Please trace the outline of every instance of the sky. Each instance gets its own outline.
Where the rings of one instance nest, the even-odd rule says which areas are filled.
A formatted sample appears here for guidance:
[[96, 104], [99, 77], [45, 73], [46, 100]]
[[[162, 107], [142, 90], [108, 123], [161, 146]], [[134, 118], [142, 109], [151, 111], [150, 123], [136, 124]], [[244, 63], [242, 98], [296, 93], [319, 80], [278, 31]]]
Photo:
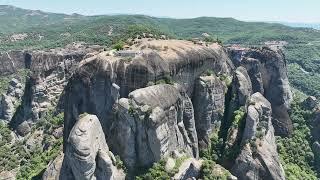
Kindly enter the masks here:
[[185, 18], [191, 18], [203, 16], [218, 17], [232, 17], [240, 20], [249, 21], [280, 21], [289, 22], [312, 23], [320, 23], [320, 0], [85, 0], [87, 1], [81, 0], [0, 0], [0, 4], [11, 5], [27, 9], [37, 10], [41, 10], [49, 12], [64, 13], [68, 14], [77, 13], [85, 15], [118, 14], [142, 14], [160, 17]]

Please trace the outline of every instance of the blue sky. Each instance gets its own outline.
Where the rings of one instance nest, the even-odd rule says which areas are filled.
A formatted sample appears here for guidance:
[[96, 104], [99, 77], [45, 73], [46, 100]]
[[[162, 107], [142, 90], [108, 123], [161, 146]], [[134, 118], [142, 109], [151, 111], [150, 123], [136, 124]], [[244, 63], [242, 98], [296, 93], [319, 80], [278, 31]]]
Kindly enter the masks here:
[[29, 9], [38, 9], [51, 12], [57, 12], [70, 14], [73, 13], [78, 13], [87, 15], [106, 14], [143, 14], [161, 17], [188, 18], [203, 16], [224, 17], [233, 17], [241, 20], [254, 21], [284, 21], [291, 22], [320, 23], [320, 0], [85, 0], [87, 1], [81, 0], [0, 0], [0, 4], [7, 4]]

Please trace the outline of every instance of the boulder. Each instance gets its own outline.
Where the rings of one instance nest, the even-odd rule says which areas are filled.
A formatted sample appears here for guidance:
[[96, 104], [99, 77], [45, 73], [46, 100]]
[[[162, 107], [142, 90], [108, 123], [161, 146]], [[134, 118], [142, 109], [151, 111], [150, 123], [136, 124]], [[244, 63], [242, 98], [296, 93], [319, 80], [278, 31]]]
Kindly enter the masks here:
[[178, 172], [171, 178], [174, 180], [181, 180], [196, 179], [200, 176], [200, 172], [202, 163], [202, 160], [198, 160], [193, 158], [189, 158], [182, 162], [182, 163], [179, 168], [178, 166]]
[[76, 180], [81, 180], [102, 179], [100, 180], [109, 179], [120, 180], [125, 178], [123, 171], [115, 166], [116, 161], [113, 155], [109, 150], [101, 125], [98, 119], [95, 115], [84, 114], [77, 122], [72, 129], [69, 137], [67, 141], [66, 152], [64, 158], [68, 166], [71, 170], [73, 175]]
[[306, 109], [311, 110], [315, 109], [318, 105], [317, 98], [313, 96], [310, 96], [304, 100], [303, 103], [303, 107]]
[[250, 97], [250, 101], [247, 114], [246, 123], [242, 138], [243, 149], [242, 149], [240, 154], [237, 158], [231, 170], [232, 173], [241, 179], [271, 179], [278, 180], [285, 179], [284, 171], [280, 163], [279, 157], [277, 151], [277, 147], [275, 138], [274, 133], [274, 129], [271, 121], [272, 117], [272, 110], [270, 102], [266, 99], [258, 92], [254, 94]]
[[14, 172], [7, 171], [4, 171], [0, 172], [0, 180], [16, 180], [16, 174], [12, 173]]

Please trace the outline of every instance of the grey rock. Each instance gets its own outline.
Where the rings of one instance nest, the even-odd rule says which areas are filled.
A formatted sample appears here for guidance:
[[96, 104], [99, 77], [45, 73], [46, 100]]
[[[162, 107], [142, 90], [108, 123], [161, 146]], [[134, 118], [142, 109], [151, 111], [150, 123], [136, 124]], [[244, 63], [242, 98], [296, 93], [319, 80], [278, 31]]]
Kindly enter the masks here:
[[229, 48], [229, 53], [233, 62], [237, 66], [242, 66], [246, 68], [250, 77], [252, 84], [253, 89], [253, 93], [258, 92], [262, 93], [266, 98], [271, 103], [273, 111], [273, 122], [275, 129], [277, 135], [289, 136], [292, 132], [292, 123], [289, 116], [287, 111], [290, 107], [290, 104], [292, 100], [292, 92], [291, 92], [288, 79], [286, 62], [285, 57], [283, 53], [280, 49], [275, 50], [265, 47], [260, 48]]
[[24, 89], [23, 85], [16, 79], [14, 77], [9, 83], [9, 85], [6, 93], [4, 94], [2, 94], [2, 96], [0, 100], [0, 119], [3, 119], [5, 123], [9, 123], [14, 115], [15, 111], [16, 113], [16, 108], [18, 107], [22, 97]]
[[247, 105], [246, 104], [248, 99], [252, 93], [252, 86], [249, 75], [248, 74], [246, 69], [242, 67], [238, 67], [235, 72], [235, 74], [232, 86], [232, 94], [235, 98], [235, 102], [239, 107]]
[[194, 92], [192, 100], [194, 108], [195, 116], [196, 127], [199, 141], [199, 145], [201, 149], [207, 148], [210, 141], [209, 138], [210, 134], [216, 129], [218, 129], [224, 114], [226, 86], [222, 83], [220, 79], [214, 75], [209, 76], [201, 76], [195, 83]]
[[309, 109], [307, 110], [312, 110], [318, 106], [317, 99], [317, 98], [313, 96], [310, 96], [304, 100], [303, 103], [304, 108]]
[[[238, 127], [230, 126], [234, 120], [233, 116], [235, 111], [240, 110], [246, 109], [250, 97], [252, 93], [252, 87], [249, 75], [244, 67], [241, 66], [236, 69], [231, 86], [231, 91], [230, 89], [228, 93], [227, 96], [228, 109], [225, 117], [224, 118], [224, 123], [221, 130], [227, 134], [226, 141], [226, 148], [230, 148], [237, 144], [241, 143], [241, 135]], [[227, 165], [230, 162], [226, 162]]]
[[173, 85], [162, 84], [140, 89], [134, 91], [129, 94], [129, 98], [124, 98], [120, 99], [116, 106], [115, 111], [116, 117], [112, 125], [110, 140], [113, 148], [114, 152], [122, 157], [124, 162], [129, 169], [136, 167], [150, 167], [152, 163], [158, 161], [163, 157], [170, 155], [174, 151], [183, 151], [193, 157], [198, 157], [198, 151], [196, 130], [194, 126], [194, 118], [192, 105], [190, 99], [182, 95]]
[[320, 155], [320, 143], [317, 141], [315, 141], [312, 146], [312, 149], [315, 155], [319, 157]]
[[63, 127], [58, 127], [60, 128], [55, 129], [52, 134], [56, 139], [58, 139], [62, 137], [63, 137]]
[[66, 151], [65, 155], [65, 159], [68, 165], [71, 169], [73, 175], [76, 180], [107, 179], [112, 179], [116, 180], [125, 178], [124, 173], [120, 170], [115, 167], [115, 160], [113, 154], [109, 150], [108, 146], [106, 143], [105, 136], [102, 130], [102, 128], [98, 119], [95, 115], [91, 115], [87, 114], [80, 118], [77, 122], [72, 129], [69, 137], [67, 143]]
[[30, 133], [31, 132], [31, 128], [27, 121], [25, 121], [19, 125], [16, 130], [19, 135], [24, 136]]
[[42, 147], [42, 142], [44, 138], [44, 134], [43, 131], [39, 130], [37, 130], [31, 134], [26, 141], [25, 145], [27, 149], [32, 151], [33, 150], [37, 147]]
[[177, 180], [197, 179], [200, 175], [200, 172], [202, 164], [202, 160], [198, 160], [193, 158], [188, 158], [190, 159], [187, 159], [182, 163], [178, 169], [178, 173], [176, 173], [172, 179]]
[[0, 173], [0, 180], [16, 180], [16, 176], [15, 178], [16, 175], [12, 172], [8, 171], [3, 171], [1, 172]]
[[[26, 88], [23, 87], [24, 91], [19, 89], [22, 85], [14, 81], [9, 84], [16, 86], [8, 89], [16, 94], [15, 95], [16, 99], [21, 97], [21, 104], [14, 113], [12, 120], [10, 122], [10, 126], [14, 129], [27, 120], [30, 126], [41, 118], [47, 110], [48, 108], [57, 107], [57, 111], [61, 111], [63, 108], [63, 90], [67, 83], [67, 81], [75, 70], [80, 61], [84, 58], [87, 53], [96, 53], [96, 49], [79, 44], [72, 44], [74, 45], [69, 45], [64, 48], [54, 49], [47, 51], [36, 51], [24, 52], [18, 57], [12, 58], [13, 64], [17, 61], [23, 60], [23, 67], [18, 66], [12, 71], [17, 71], [23, 68], [29, 69], [30, 73], [26, 80]], [[3, 60], [8, 62], [8, 59]], [[0, 72], [1, 74], [1, 67]]]
[[[87, 58], [80, 63], [79, 67], [70, 79], [65, 89], [65, 99], [64, 103], [65, 107], [64, 135], [64, 139], [68, 138], [70, 131], [77, 120], [79, 114], [86, 112], [97, 115], [101, 123], [108, 142], [111, 137], [111, 126], [114, 118], [112, 109], [120, 96], [122, 98], [127, 98], [130, 92], [147, 86], [149, 82], [155, 83], [159, 80], [170, 77], [170, 79], [178, 84], [185, 90], [187, 95], [191, 98], [194, 88], [194, 82], [200, 75], [208, 69], [211, 69], [218, 73], [230, 75], [233, 65], [227, 54], [222, 47], [216, 44], [205, 46], [196, 45], [189, 41], [169, 40], [153, 40], [149, 41], [142, 39], [140, 43], [130, 47], [131, 51], [135, 51], [136, 55], [132, 58], [128, 60], [120, 56], [113, 56], [111, 52], [103, 52], [97, 55]], [[130, 119], [130, 123], [126, 122], [128, 128], [127, 131], [139, 131], [140, 125], [134, 123]], [[167, 51], [160, 49], [164, 46], [168, 46]], [[157, 112], [160, 116], [162, 112], [157, 107]], [[112, 149], [116, 148], [113, 144], [109, 144]], [[112, 85], [117, 84], [120, 89]], [[129, 129], [128, 124], [131, 124]]]
[[244, 130], [243, 137], [242, 141], [243, 147], [240, 154], [236, 160], [231, 171], [236, 176], [241, 179], [271, 179], [278, 180], [285, 179], [285, 175], [278, 156], [274, 133], [274, 129], [271, 121], [272, 117], [272, 111], [271, 104], [260, 93], [256, 93], [251, 96], [250, 101], [250, 105], [248, 106], [248, 110], [245, 129]]
[[46, 170], [42, 176], [42, 180], [73, 180], [75, 179], [72, 174], [71, 169], [67, 167], [66, 163], [64, 160], [64, 154], [62, 153], [60, 153], [56, 158], [49, 163], [47, 168], [46, 169]]
[[314, 114], [314, 116], [311, 122], [311, 128], [312, 126], [311, 130], [312, 136], [313, 137], [315, 141], [319, 141], [320, 143], [320, 109], [317, 109]]

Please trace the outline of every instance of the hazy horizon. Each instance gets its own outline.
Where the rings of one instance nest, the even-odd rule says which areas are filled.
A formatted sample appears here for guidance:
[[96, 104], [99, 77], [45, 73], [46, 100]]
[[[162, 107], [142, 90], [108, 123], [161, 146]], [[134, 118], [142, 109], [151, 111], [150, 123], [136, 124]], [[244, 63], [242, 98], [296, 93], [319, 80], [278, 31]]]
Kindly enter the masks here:
[[252, 0], [244, 0], [241, 2], [234, 0], [230, 0], [227, 2], [203, 0], [198, 0], [196, 4], [192, 1], [188, 0], [181, 2], [165, 0], [161, 1], [161, 3], [156, 3], [155, 1], [141, 0], [130, 1], [126, 0], [119, 1], [107, 2], [100, 0], [92, 0], [89, 2], [70, 0], [66, 1], [60, 0], [53, 1], [39, 0], [28, 0], [27, 2], [23, 0], [0, 0], [0, 4], [5, 5], [10, 5], [25, 9], [38, 10], [55, 13], [71, 14], [76, 13], [84, 15], [94, 15], [139, 14], [157, 17], [178, 18], [215, 17], [233, 18], [244, 21], [281, 22], [297, 23], [318, 24], [320, 23], [320, 14], [317, 7], [320, 7], [320, 1], [314, 0], [309, 0], [308, 3], [296, 0], [284, 0], [280, 2], [273, 0], [266, 2], [259, 2]]

